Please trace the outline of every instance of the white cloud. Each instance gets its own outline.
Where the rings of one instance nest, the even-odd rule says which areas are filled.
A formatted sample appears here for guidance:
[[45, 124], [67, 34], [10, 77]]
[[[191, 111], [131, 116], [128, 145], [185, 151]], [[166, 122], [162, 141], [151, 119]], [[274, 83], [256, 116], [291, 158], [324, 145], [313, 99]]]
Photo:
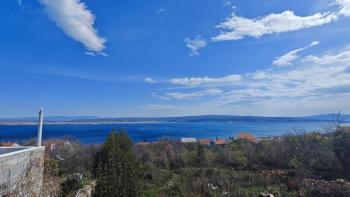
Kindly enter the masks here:
[[145, 82], [153, 84], [158, 82], [158, 81], [149, 77], [146, 77], [144, 80]]
[[175, 106], [171, 105], [164, 105], [154, 104], [150, 104], [142, 107], [143, 109], [154, 110], [175, 110], [176, 108]]
[[104, 52], [98, 52], [98, 54], [106, 57], [108, 56], [108, 54]]
[[336, 5], [337, 3], [340, 7], [339, 13], [337, 14], [345, 16], [350, 16], [350, 0], [336, 0]]
[[220, 34], [212, 38], [213, 41], [220, 41], [237, 40], [241, 39], [245, 37], [250, 37], [259, 38], [264, 35], [295, 31], [299, 30], [324, 25], [336, 21], [341, 16], [350, 17], [350, 0], [335, 0], [333, 4], [338, 7], [336, 11], [323, 12], [318, 12], [312, 15], [306, 16], [300, 16], [296, 15], [293, 11], [289, 10], [279, 13], [272, 13], [265, 16], [254, 18], [247, 18], [238, 16], [234, 13], [223, 22], [216, 26], [221, 30]]
[[183, 78], [175, 78], [170, 80], [171, 83], [175, 85], [191, 86], [208, 85], [219, 85], [236, 83], [240, 81], [242, 77], [241, 76], [236, 74], [232, 74], [224, 77], [215, 78], [207, 77], [195, 77], [187, 78], [189, 77]]
[[307, 16], [299, 16], [295, 15], [293, 11], [288, 10], [281, 13], [272, 13], [266, 16], [251, 19], [238, 16], [234, 14], [216, 27], [223, 30], [220, 34], [212, 38], [213, 41], [217, 41], [238, 40], [248, 36], [251, 37], [258, 38], [266, 34], [271, 34], [294, 31], [307, 28], [319, 26], [329, 23], [338, 19], [338, 15], [334, 13], [317, 13], [313, 15]]
[[[182, 91], [170, 92], [162, 92], [163, 98], [172, 99], [182, 99], [184, 103], [188, 99], [199, 99], [195, 104], [181, 106], [185, 113], [203, 113], [218, 114], [222, 113], [239, 114], [270, 115], [300, 115], [335, 112], [340, 110], [350, 113], [350, 106], [348, 102], [350, 94], [350, 47], [339, 51], [326, 53], [321, 55], [309, 55], [305, 57], [299, 57], [299, 61], [295, 62], [292, 67], [278, 67], [272, 66], [265, 70], [260, 70], [242, 75], [240, 81], [231, 83], [217, 83], [219, 78], [204, 77], [202, 78], [191, 78], [173, 79], [173, 85], [181, 85]], [[204, 84], [215, 84], [215, 88], [210, 92]], [[205, 96], [211, 96], [208, 100], [199, 100]], [[318, 44], [315, 42], [307, 46]]]
[[85, 54], [91, 56], [96, 56], [96, 54], [95, 53], [90, 51], [86, 51]]
[[101, 52], [105, 49], [105, 45], [106, 40], [98, 35], [97, 31], [94, 27], [95, 16], [88, 10], [85, 4], [80, 0], [39, 0], [45, 7], [45, 11], [50, 17], [66, 34], [75, 40], [83, 44], [89, 51], [96, 52]]
[[222, 92], [222, 90], [218, 89], [206, 89], [208, 90], [192, 92], [188, 93], [178, 92], [174, 92], [166, 93], [163, 97], [167, 98], [180, 99], [197, 99], [206, 96], [211, 96], [220, 95]]
[[274, 59], [273, 64], [279, 66], [283, 66], [292, 65], [293, 63], [293, 61], [297, 60], [299, 56], [298, 57], [298, 53], [311, 47], [319, 44], [319, 42], [317, 41], [315, 41], [306, 46], [298, 49], [293, 50], [279, 57], [275, 58], [275, 61]]
[[194, 39], [187, 38], [183, 41], [186, 43], [186, 47], [188, 47], [189, 48], [191, 52], [188, 54], [191, 56], [195, 56], [199, 55], [199, 49], [202, 48], [206, 47], [207, 45], [207, 44], [206, 40], [203, 39], [199, 36], [198, 36]]
[[231, 5], [232, 4], [231, 0], [224, 0], [223, 2], [223, 6], [226, 7]]
[[350, 93], [350, 50], [344, 50], [346, 51], [318, 56], [307, 56], [301, 60], [300, 64], [288, 68], [290, 69], [271, 69], [263, 71], [258, 71], [254, 73], [248, 73], [243, 81], [245, 85], [244, 87], [236, 87], [220, 98], [228, 102], [258, 101], [275, 100], [311, 99], [321, 99], [331, 95]]
[[99, 55], [107, 57], [108, 55], [108, 54], [103, 52], [99, 52], [85, 51], [85, 54], [90, 56], [94, 56]]

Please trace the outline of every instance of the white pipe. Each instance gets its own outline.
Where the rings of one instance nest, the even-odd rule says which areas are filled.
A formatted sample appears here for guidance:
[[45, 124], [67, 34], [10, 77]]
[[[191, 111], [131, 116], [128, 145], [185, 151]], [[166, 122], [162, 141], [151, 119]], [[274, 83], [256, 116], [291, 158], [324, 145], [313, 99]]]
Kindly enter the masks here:
[[42, 138], [42, 132], [43, 122], [43, 118], [44, 112], [43, 114], [43, 110], [42, 107], [39, 111], [39, 118], [38, 131], [37, 142], [37, 146], [39, 147], [41, 146]]

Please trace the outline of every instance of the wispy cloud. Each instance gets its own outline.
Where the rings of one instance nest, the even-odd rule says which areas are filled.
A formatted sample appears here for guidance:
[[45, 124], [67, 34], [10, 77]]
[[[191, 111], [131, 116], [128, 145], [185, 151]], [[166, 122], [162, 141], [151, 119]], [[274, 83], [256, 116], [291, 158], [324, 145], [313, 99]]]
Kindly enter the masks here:
[[[214, 113], [232, 113], [243, 114], [280, 115], [283, 113], [297, 115], [315, 113], [324, 113], [341, 110], [349, 111], [348, 99], [350, 95], [350, 49], [345, 47], [342, 51], [329, 51], [320, 55], [314, 55], [300, 56], [298, 61], [294, 62], [293, 66], [285, 67], [277, 67], [273, 65], [267, 69], [243, 74], [237, 78], [235, 77], [227, 81], [231, 77], [213, 78], [215, 77], [181, 78], [171, 80], [174, 85], [182, 87], [184, 89], [174, 92], [168, 92], [164, 91], [160, 94], [163, 99], [176, 99], [185, 101], [189, 99], [199, 99], [196, 103], [183, 108], [189, 112]], [[207, 88], [207, 84], [214, 84], [216, 88]], [[318, 44], [314, 41], [305, 47], [309, 47]], [[202, 100], [206, 95], [211, 97]]]
[[193, 39], [187, 38], [183, 41], [186, 43], [186, 47], [190, 49], [190, 51], [189, 55], [191, 56], [195, 56], [199, 55], [199, 49], [202, 48], [206, 47], [207, 45], [207, 44], [206, 40], [202, 38], [199, 36], [197, 36], [197, 37]]
[[163, 97], [167, 98], [178, 99], [197, 99], [206, 96], [211, 96], [220, 95], [222, 92], [222, 90], [218, 89], [207, 89], [207, 90], [192, 92], [187, 93], [181, 92], [172, 92], [166, 93]]
[[98, 35], [97, 31], [94, 27], [95, 17], [87, 7], [81, 0], [39, 0], [45, 7], [46, 12], [52, 20], [56, 22], [57, 26], [59, 26], [68, 36], [81, 43], [91, 52], [101, 52], [105, 49], [105, 45], [106, 40]]
[[308, 56], [303, 58], [299, 64], [288, 68], [290, 69], [270, 69], [263, 71], [258, 71], [254, 73], [248, 73], [243, 81], [245, 86], [241, 88], [237, 87], [227, 93], [222, 99], [228, 102], [256, 101], [277, 100], [311, 99], [316, 98], [320, 99], [325, 98], [330, 95], [338, 95], [350, 93], [350, 85], [350, 50], [346, 50], [341, 52], [318, 56]]
[[236, 74], [232, 74], [227, 76], [215, 78], [211, 77], [195, 77], [175, 78], [170, 80], [171, 83], [175, 85], [190, 86], [209, 85], [219, 85], [236, 83], [240, 81], [242, 77], [241, 76]]
[[335, 4], [336, 4], [340, 5], [340, 9], [338, 13], [340, 15], [346, 16], [350, 16], [350, 0], [336, 0]]
[[263, 17], [255, 18], [251, 19], [238, 16], [234, 14], [216, 27], [223, 30], [220, 34], [212, 38], [213, 41], [218, 41], [239, 40], [247, 36], [252, 37], [258, 38], [264, 35], [269, 34], [279, 33], [293, 31], [323, 25], [331, 22], [337, 20], [338, 16], [333, 13], [317, 13], [313, 15], [304, 17], [295, 15], [293, 11], [288, 10], [278, 14], [273, 13]]
[[21, 7], [23, 6], [23, 1], [21, 0], [17, 0], [18, 5]]
[[274, 65], [281, 66], [285, 66], [292, 65], [293, 63], [293, 61], [297, 60], [299, 58], [298, 53], [311, 47], [319, 44], [319, 41], [315, 41], [304, 47], [293, 50], [279, 57], [275, 58], [275, 60], [273, 62]]
[[226, 7], [231, 5], [232, 4], [231, 0], [224, 0], [223, 2], [223, 6]]
[[223, 22], [216, 26], [221, 30], [220, 34], [212, 38], [213, 41], [218, 41], [239, 40], [245, 37], [250, 37], [259, 38], [264, 35], [295, 31], [299, 30], [324, 25], [336, 21], [341, 16], [350, 16], [350, 0], [337, 0], [333, 3], [339, 7], [337, 11], [331, 12], [318, 12], [312, 15], [306, 16], [300, 16], [296, 15], [293, 11], [289, 10], [279, 13], [272, 13], [265, 16], [254, 18], [247, 18], [238, 16], [234, 13]]
[[96, 56], [96, 53], [90, 51], [86, 51], [85, 54], [91, 56]]
[[145, 82], [153, 84], [158, 82], [158, 81], [152, 78], [148, 77], [147, 76], [144, 80]]
[[167, 12], [167, 10], [163, 8], [159, 8], [161, 9], [155, 10], [156, 15], [157, 14], [166, 14]]
[[99, 55], [107, 57], [109, 55], [106, 53], [102, 52], [98, 52], [86, 51], [85, 54], [91, 56], [96, 57], [94, 56]]
[[177, 108], [173, 105], [166, 105], [154, 104], [150, 104], [148, 105], [142, 106], [143, 109], [154, 110], [174, 110]]

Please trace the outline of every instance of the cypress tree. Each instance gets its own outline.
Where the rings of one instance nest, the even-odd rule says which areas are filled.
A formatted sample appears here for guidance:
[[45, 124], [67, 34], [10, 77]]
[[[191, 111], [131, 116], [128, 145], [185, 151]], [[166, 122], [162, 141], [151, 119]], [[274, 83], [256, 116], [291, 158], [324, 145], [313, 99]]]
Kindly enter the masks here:
[[118, 197], [137, 196], [140, 189], [140, 166], [132, 149], [132, 144], [131, 140], [125, 132], [116, 133], [112, 132], [108, 136], [101, 149], [96, 155], [95, 161], [96, 173], [96, 185], [94, 193], [94, 196], [101, 197]]

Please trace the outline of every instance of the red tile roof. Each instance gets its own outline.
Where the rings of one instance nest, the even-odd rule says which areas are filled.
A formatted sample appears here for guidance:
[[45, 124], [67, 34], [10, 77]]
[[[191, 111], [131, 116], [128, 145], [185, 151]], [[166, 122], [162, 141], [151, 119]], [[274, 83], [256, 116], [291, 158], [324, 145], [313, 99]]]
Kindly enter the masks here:
[[137, 145], [147, 145], [151, 144], [151, 142], [138, 142]]
[[213, 142], [217, 145], [222, 145], [226, 144], [226, 140], [224, 139], [217, 139]]
[[345, 126], [343, 127], [342, 127], [345, 132], [350, 132], [350, 126]]
[[251, 133], [247, 132], [240, 132], [238, 137], [239, 139], [243, 139], [253, 142], [257, 142], [257, 140]]
[[0, 144], [0, 146], [5, 147], [15, 147], [20, 145], [14, 142], [4, 142]]
[[211, 141], [210, 139], [204, 139], [206, 138], [202, 139], [199, 139], [198, 141], [200, 144], [209, 145]]

